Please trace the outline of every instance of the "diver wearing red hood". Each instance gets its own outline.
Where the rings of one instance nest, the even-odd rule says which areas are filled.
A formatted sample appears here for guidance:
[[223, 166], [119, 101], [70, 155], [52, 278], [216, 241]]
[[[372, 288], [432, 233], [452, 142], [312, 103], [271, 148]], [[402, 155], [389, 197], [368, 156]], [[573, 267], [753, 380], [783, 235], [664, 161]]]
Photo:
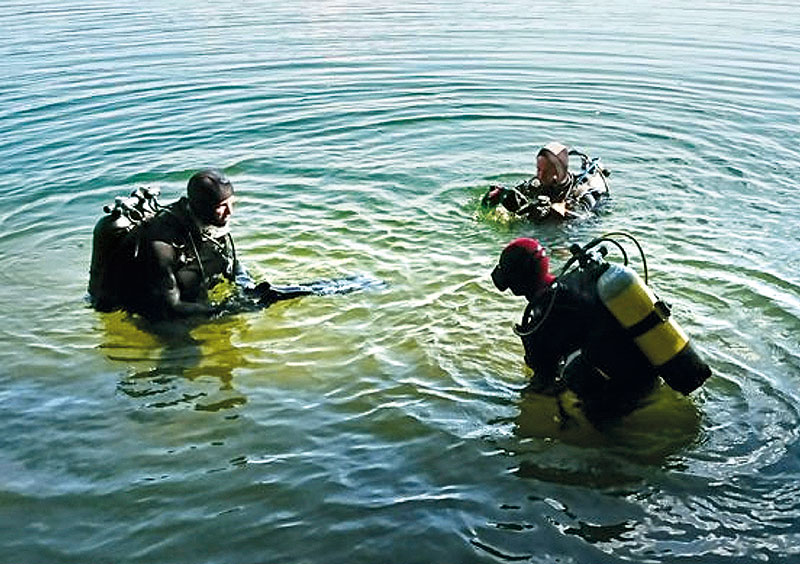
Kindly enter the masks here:
[[529, 301], [521, 324], [516, 327], [517, 334], [521, 337], [525, 352], [525, 361], [534, 373], [527, 390], [539, 393], [557, 394], [566, 387], [572, 390], [581, 398], [585, 415], [596, 422], [623, 415], [635, 409], [654, 387], [658, 378], [658, 373], [601, 301], [597, 289], [598, 269], [575, 269], [557, 279], [549, 270], [549, 259], [543, 246], [535, 239], [522, 238], [513, 241], [505, 247], [491, 276], [495, 286], [502, 291], [509, 289], [514, 295], [523, 296]]

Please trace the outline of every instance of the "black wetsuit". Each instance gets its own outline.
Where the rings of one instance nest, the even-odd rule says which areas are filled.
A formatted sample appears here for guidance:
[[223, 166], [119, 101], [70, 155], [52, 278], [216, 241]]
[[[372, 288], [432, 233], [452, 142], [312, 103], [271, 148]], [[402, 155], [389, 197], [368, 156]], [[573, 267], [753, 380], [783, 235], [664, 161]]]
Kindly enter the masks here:
[[208, 290], [220, 279], [233, 280], [242, 269], [236, 259], [232, 239], [229, 234], [214, 238], [201, 232], [189, 209], [187, 198], [183, 198], [164, 208], [145, 226], [140, 242], [140, 264], [143, 277], [139, 290], [132, 300], [130, 309], [151, 319], [160, 319], [195, 314], [206, 315], [214, 312], [208, 303]]
[[590, 418], [601, 419], [625, 414], [636, 408], [640, 400], [651, 392], [658, 378], [654, 368], [599, 299], [596, 282], [601, 273], [598, 267], [590, 270], [579, 269], [569, 272], [530, 302], [518, 330], [524, 346], [526, 363], [534, 372], [531, 388], [540, 390], [558, 389], [557, 384], [562, 383], [575, 392], [583, 401], [584, 410]]
[[[503, 192], [498, 202], [510, 212], [533, 219], [543, 219], [552, 215], [550, 203], [564, 203], [567, 216], [581, 216], [593, 211], [601, 199], [607, 196], [607, 191], [601, 191], [590, 188], [582, 182], [578, 185], [578, 178], [569, 173], [565, 179], [556, 186], [543, 187], [535, 176], [517, 185], [513, 188], [503, 188]], [[546, 196], [549, 200], [547, 204], [541, 205], [538, 200], [538, 196]], [[484, 199], [484, 203], [488, 202], [488, 194]]]

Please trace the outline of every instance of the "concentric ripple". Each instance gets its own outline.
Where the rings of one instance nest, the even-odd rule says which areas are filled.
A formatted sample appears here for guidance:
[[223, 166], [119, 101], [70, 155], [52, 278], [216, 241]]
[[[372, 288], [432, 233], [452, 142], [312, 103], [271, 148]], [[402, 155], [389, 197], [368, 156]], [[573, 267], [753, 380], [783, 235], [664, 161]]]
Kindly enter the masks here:
[[[792, 562], [800, 551], [800, 345], [799, 125], [800, 97], [800, 15], [792, 2], [589, 2], [365, 1], [139, 2], [10, 0], [0, 6], [5, 32], [0, 44], [0, 160], [5, 166], [0, 211], [0, 392], [1, 502], [0, 560], [12, 562], [186, 562]], [[645, 407], [609, 429], [593, 429], [574, 402], [520, 394], [530, 374], [511, 328], [525, 304], [494, 289], [487, 275], [504, 243], [517, 236], [535, 236], [549, 246], [556, 266], [568, 258], [567, 246], [610, 231], [628, 231], [646, 248], [651, 281], [714, 370], [713, 379], [689, 399], [662, 387]], [[105, 203], [139, 185], [158, 185], [167, 201], [180, 196], [191, 172], [206, 165], [223, 168], [238, 189], [234, 226], [238, 253], [256, 277], [283, 284], [363, 274], [384, 284], [345, 295], [311, 296], [209, 323], [152, 326], [120, 313], [97, 315], [84, 302], [93, 225]], [[612, 200], [599, 216], [578, 224], [533, 226], [480, 211], [480, 197], [491, 182], [512, 183], [532, 174], [534, 149], [552, 138], [601, 157], [612, 173]]]

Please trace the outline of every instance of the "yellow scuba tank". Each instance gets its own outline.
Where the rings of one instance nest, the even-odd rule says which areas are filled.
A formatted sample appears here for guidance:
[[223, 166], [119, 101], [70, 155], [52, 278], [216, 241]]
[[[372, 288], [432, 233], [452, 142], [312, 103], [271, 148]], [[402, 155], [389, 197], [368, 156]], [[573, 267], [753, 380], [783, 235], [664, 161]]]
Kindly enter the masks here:
[[598, 279], [597, 288], [601, 301], [628, 333], [638, 347], [670, 387], [684, 394], [688, 394], [702, 385], [710, 375], [710, 368], [702, 360], [691, 345], [687, 336], [671, 316], [669, 307], [654, 294], [635, 271], [627, 267], [609, 263], [607, 268]]

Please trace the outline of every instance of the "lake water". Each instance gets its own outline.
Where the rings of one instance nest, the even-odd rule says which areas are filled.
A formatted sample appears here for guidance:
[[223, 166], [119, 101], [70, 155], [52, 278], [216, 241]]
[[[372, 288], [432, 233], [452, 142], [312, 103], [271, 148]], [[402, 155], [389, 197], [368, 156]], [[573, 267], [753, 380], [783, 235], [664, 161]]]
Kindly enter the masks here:
[[[11, 563], [93, 562], [182, 563], [796, 562], [800, 556], [800, 197], [800, 10], [793, 1], [740, 2], [671, 0], [501, 2], [449, 1], [160, 1], [4, 1], [0, 6], [4, 29], [0, 45], [0, 160], [3, 172], [0, 217], [0, 561]], [[644, 410], [601, 433], [576, 416], [560, 426], [554, 400], [519, 393], [529, 377], [513, 327], [525, 303], [494, 289], [488, 275], [503, 245], [516, 236], [536, 236], [551, 248], [557, 266], [565, 261], [567, 245], [618, 229], [635, 235], [647, 252], [651, 283], [672, 303], [675, 315], [713, 369], [714, 377], [688, 400], [662, 390]], [[281, 284], [362, 273], [382, 279], [386, 287], [344, 296], [308, 297], [191, 328], [157, 332], [122, 314], [98, 314], [84, 303], [93, 225], [112, 198], [143, 184], [161, 187], [164, 202], [181, 196], [191, 172], [210, 164], [224, 169], [238, 189], [234, 230], [239, 254], [256, 276]], [[612, 202], [600, 216], [580, 224], [536, 226], [482, 214], [478, 202], [487, 185], [530, 176], [536, 147], [555, 138], [599, 157], [612, 171]]]

